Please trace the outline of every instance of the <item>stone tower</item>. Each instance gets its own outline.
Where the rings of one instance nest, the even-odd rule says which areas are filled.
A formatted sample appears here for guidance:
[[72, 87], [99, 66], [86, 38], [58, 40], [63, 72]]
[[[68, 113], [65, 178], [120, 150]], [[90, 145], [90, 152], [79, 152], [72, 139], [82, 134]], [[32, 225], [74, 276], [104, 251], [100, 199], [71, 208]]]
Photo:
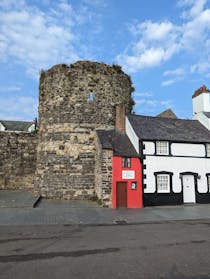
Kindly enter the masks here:
[[41, 73], [39, 91], [39, 135], [37, 159], [37, 166], [35, 182], [35, 191], [39, 192], [43, 197], [50, 197], [72, 199], [76, 199], [85, 198], [89, 195], [93, 194], [95, 188], [94, 181], [95, 157], [95, 130], [98, 128], [113, 128], [115, 124], [115, 106], [118, 104], [124, 104], [126, 108], [126, 112], [131, 112], [133, 104], [131, 94], [133, 90], [131, 83], [130, 77], [123, 72], [119, 66], [110, 66], [100, 63], [85, 61], [79, 61], [69, 66], [65, 65], [57, 65], [48, 70]]

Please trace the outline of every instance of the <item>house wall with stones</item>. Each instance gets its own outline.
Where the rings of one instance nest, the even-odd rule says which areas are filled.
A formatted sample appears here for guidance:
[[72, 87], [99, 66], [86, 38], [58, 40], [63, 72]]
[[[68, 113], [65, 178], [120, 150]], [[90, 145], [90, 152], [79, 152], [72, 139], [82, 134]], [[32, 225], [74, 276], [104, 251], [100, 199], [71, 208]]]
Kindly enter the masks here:
[[36, 156], [37, 138], [37, 134], [32, 133], [20, 132], [22, 133], [14, 132], [0, 132], [0, 168], [0, 189], [25, 189], [32, 190], [34, 186], [34, 181], [36, 166]]
[[107, 206], [111, 207], [112, 205], [112, 166], [113, 150], [107, 149], [102, 149], [101, 145], [99, 142], [98, 138], [96, 136], [96, 154], [95, 175], [95, 192], [98, 198], [101, 199], [102, 203]]
[[133, 101], [131, 95], [133, 89], [131, 82], [130, 77], [123, 72], [119, 66], [110, 66], [100, 63], [85, 61], [79, 61], [72, 65], [56, 65], [47, 71], [43, 71], [40, 78], [39, 109], [39, 135], [37, 153], [37, 166], [35, 184], [35, 191], [46, 197], [65, 198], [70, 199], [81, 198], [85, 198], [94, 193], [95, 185], [96, 146], [94, 141], [96, 128], [112, 128], [115, 124], [115, 106], [120, 103], [125, 104], [126, 112], [132, 111]]

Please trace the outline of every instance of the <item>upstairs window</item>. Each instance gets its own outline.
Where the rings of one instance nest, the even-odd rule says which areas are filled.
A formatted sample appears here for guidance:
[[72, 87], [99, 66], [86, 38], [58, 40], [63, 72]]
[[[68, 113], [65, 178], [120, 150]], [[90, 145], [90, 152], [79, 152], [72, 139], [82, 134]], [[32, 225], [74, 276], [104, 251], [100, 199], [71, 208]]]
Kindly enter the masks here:
[[170, 193], [170, 175], [168, 174], [158, 174], [157, 177], [157, 192], [160, 193]]
[[159, 155], [168, 155], [169, 153], [169, 143], [166, 141], [157, 141], [156, 144], [156, 154]]
[[131, 158], [129, 158], [123, 157], [122, 160], [122, 167], [125, 168], [130, 168], [131, 166]]
[[206, 156], [209, 157], [210, 157], [210, 144], [206, 144]]

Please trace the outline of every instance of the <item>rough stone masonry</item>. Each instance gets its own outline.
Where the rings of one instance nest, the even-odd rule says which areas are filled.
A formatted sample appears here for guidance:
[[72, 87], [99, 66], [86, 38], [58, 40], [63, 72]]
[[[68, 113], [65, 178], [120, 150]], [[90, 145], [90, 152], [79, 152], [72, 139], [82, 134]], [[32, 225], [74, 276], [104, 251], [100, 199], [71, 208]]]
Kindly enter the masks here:
[[115, 123], [115, 108], [117, 104], [124, 104], [127, 112], [131, 112], [133, 105], [131, 94], [133, 90], [130, 77], [123, 72], [120, 67], [115, 65], [111, 66], [101, 63], [85, 61], [79, 61], [69, 66], [65, 65], [57, 65], [48, 70], [41, 73], [39, 91], [39, 125], [37, 155], [37, 164], [35, 178], [35, 191], [45, 197], [73, 199], [83, 199], [93, 194], [96, 188], [95, 181], [100, 181], [95, 178], [95, 174], [96, 160], [101, 157], [96, 155], [96, 129], [100, 128], [109, 129], [114, 127]]
[[0, 189], [22, 189], [33, 190], [34, 186], [34, 176], [36, 168], [36, 156], [37, 138], [37, 134], [33, 133], [21, 132], [0, 132]]

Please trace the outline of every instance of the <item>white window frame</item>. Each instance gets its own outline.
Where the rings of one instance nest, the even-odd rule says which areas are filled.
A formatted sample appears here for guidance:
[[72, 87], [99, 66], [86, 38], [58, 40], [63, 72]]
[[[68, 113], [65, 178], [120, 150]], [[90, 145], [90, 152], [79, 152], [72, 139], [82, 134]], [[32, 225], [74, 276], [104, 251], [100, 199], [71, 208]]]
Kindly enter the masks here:
[[208, 144], [210, 143], [206, 144], [206, 156], [209, 157], [210, 157], [210, 144]]
[[156, 141], [156, 154], [159, 155], [169, 155], [169, 142], [167, 141]]
[[122, 157], [122, 168], [131, 168], [131, 157]]
[[[156, 180], [157, 182], [157, 193], [170, 193], [170, 175], [168, 174], [157, 174]], [[161, 186], [164, 189], [160, 189]]]

